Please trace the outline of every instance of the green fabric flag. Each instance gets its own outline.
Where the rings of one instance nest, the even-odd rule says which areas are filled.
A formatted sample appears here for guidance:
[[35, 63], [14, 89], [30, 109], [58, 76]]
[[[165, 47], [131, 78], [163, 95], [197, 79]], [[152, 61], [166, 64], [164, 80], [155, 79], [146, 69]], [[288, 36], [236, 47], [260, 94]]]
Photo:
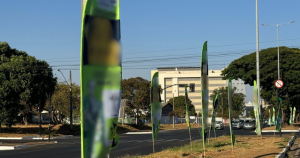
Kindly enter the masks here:
[[232, 108], [232, 97], [233, 93], [232, 88], [232, 80], [233, 79], [229, 78], [228, 85], [228, 98], [229, 114], [229, 126], [230, 128], [231, 142], [233, 148], [235, 141], [235, 135], [233, 134], [232, 127], [232, 113], [233, 115]]
[[273, 106], [273, 110], [272, 123], [275, 125], [276, 124], [275, 119], [275, 108]]
[[290, 115], [289, 124], [292, 125], [292, 119], [293, 115], [292, 111], [292, 107], [289, 107], [290, 111]]
[[213, 99], [213, 111], [211, 123], [211, 130], [215, 130], [216, 129], [215, 124], [216, 110], [218, 102], [219, 91], [217, 94]]
[[208, 109], [209, 99], [208, 92], [209, 94], [208, 85], [208, 66], [207, 47], [207, 41], [206, 41], [203, 46], [201, 58], [201, 97], [202, 115], [202, 131], [203, 145], [205, 148], [208, 131], [208, 125], [207, 121], [208, 117]]
[[81, 31], [81, 57], [80, 61], [81, 99], [81, 158], [100, 157], [106, 157], [110, 150], [117, 147], [119, 143], [119, 137], [116, 132], [118, 120], [121, 97], [121, 60], [120, 30], [114, 28], [120, 28], [119, 7], [119, 0], [101, 2], [97, 0], [87, 0], [83, 7]]
[[150, 96], [151, 108], [151, 113], [152, 131], [152, 137], [153, 141], [156, 140], [158, 135], [160, 123], [162, 111], [161, 101], [160, 96], [159, 84], [158, 77], [158, 72], [157, 72], [153, 75], [151, 83], [151, 92]]
[[292, 121], [294, 124], [295, 117], [296, 107], [294, 107], [293, 112], [293, 117]]
[[253, 88], [254, 94], [254, 109], [256, 120], [256, 130], [255, 130], [258, 135], [261, 135], [261, 119], [259, 113], [259, 107], [258, 94], [259, 96], [258, 92], [258, 88], [255, 80], [254, 83], [254, 90]]
[[268, 125], [272, 126], [271, 125], [271, 116], [270, 109], [268, 109], [269, 111], [269, 118]]
[[282, 100], [283, 99], [279, 98], [280, 104], [279, 103], [278, 113], [276, 125], [276, 129], [279, 133], [281, 130], [281, 126], [282, 116], [281, 112], [282, 104]]
[[188, 85], [185, 85], [185, 97], [186, 111], [186, 120], [189, 130], [190, 134], [191, 132], [190, 120], [189, 117], [190, 119], [189, 115], [189, 110], [190, 112], [189, 107], [187, 104], [188, 99], [187, 86]]

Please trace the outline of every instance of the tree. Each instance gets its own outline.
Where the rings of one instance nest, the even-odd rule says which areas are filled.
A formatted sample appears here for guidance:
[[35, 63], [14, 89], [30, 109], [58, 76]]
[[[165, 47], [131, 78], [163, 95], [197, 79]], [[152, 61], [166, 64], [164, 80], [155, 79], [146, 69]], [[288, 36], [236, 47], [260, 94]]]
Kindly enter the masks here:
[[[173, 107], [173, 98], [174, 100], [174, 114], [179, 116], [180, 117], [184, 117], [186, 112], [185, 97], [186, 96], [178, 96], [180, 97], [176, 97], [169, 99], [168, 103], [172, 105]], [[187, 106], [188, 106], [190, 110], [190, 114], [193, 115], [195, 115], [195, 108], [190, 99], [188, 99], [187, 102]]]
[[[299, 82], [300, 70], [300, 49], [296, 48], [280, 47], [280, 71], [281, 75], [280, 78], [284, 81], [284, 85], [279, 91], [277, 96], [277, 88], [273, 85], [278, 78], [278, 72], [277, 68], [278, 64], [277, 55], [277, 48], [270, 48], [261, 50], [259, 54], [260, 64], [260, 80], [261, 96], [269, 105], [278, 107], [279, 103], [278, 96], [282, 98], [283, 102], [282, 112], [284, 113], [283, 118], [283, 123], [287, 123], [288, 121], [287, 117], [285, 117], [288, 112], [288, 107], [292, 105], [297, 107], [297, 110], [300, 106], [289, 99], [300, 94], [300, 86]], [[239, 78], [245, 81], [245, 85], [246, 84], [253, 86], [253, 81], [256, 80], [256, 54], [255, 52], [248, 55], [244, 55], [244, 56], [230, 63], [228, 67], [222, 71], [223, 79], [227, 79], [231, 77], [235, 79]]]
[[[222, 115], [223, 120], [224, 118], [228, 119], [229, 117], [228, 98], [228, 92], [227, 87], [220, 87], [217, 89], [213, 90], [212, 94], [209, 96], [211, 101], [217, 94], [218, 93], [220, 93], [220, 97], [218, 97], [218, 105], [216, 109], [217, 115], [218, 116], [220, 116], [221, 113]], [[234, 118], [238, 118], [245, 110], [245, 95], [241, 93], [233, 93], [232, 107], [233, 112], [233, 116]], [[237, 89], [236, 88], [236, 87], [233, 88], [233, 92]]]
[[[147, 80], [140, 77], [136, 77], [136, 78], [123, 79], [122, 82], [122, 99], [127, 99], [126, 105], [127, 103], [127, 105], [125, 110], [127, 114], [133, 115], [139, 119], [139, 118], [143, 116], [142, 111], [146, 111], [150, 110], [150, 86], [151, 82]], [[135, 110], [136, 112], [133, 111]]]
[[9, 73], [10, 81], [5, 80], [5, 78], [3, 74], [0, 75], [0, 79], [2, 84], [0, 86], [0, 94], [1, 98], [0, 109], [0, 122], [7, 124], [10, 127], [14, 123], [19, 112], [22, 114], [24, 122], [27, 123], [27, 119], [29, 115], [32, 111], [32, 107], [36, 104], [41, 103], [42, 109], [47, 99], [48, 95], [52, 93], [54, 89], [56, 83], [56, 79], [53, 75], [52, 70], [47, 62], [39, 60], [34, 57], [27, 54], [26, 52], [13, 49], [5, 42], [0, 42], [0, 71], [6, 69]]
[[[70, 116], [70, 90], [69, 85], [62, 83], [57, 83], [56, 87], [51, 99], [51, 104], [53, 111], [52, 118], [54, 122], [54, 123], [58, 124], [61, 123], [62, 120]], [[76, 108], [77, 109], [73, 109], [72, 114], [73, 117], [79, 117], [80, 115], [80, 86], [79, 86], [74, 83], [72, 83], [72, 106], [75, 106]]]

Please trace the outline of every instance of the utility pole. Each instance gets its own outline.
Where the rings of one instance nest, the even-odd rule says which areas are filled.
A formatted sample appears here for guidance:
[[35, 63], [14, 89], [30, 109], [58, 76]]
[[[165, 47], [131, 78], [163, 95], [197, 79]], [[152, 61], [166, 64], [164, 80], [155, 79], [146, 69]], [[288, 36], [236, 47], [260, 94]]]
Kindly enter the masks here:
[[[256, 104], [259, 104], [260, 100], [260, 79], [259, 64], [259, 29], [258, 14], [258, 0], [256, 0], [256, 59], [257, 75], [257, 79], [258, 95], [257, 97], [258, 101], [257, 99], [258, 103]], [[261, 111], [259, 107], [258, 111], [259, 109], [259, 113], [261, 116]]]
[[49, 111], [48, 109], [49, 117], [49, 139], [48, 139], [50, 143], [50, 126], [51, 128], [50, 122], [51, 118], [50, 120], [51, 117], [50, 114], [52, 110], [51, 107], [51, 94], [49, 94]]
[[72, 82], [71, 69], [70, 71], [70, 129], [71, 133], [73, 130], [73, 126], [72, 111], [73, 110], [72, 103]]
[[174, 103], [174, 91], [173, 94], [173, 129], [175, 125], [175, 121], [174, 116], [175, 115], [174, 108], [175, 104]]

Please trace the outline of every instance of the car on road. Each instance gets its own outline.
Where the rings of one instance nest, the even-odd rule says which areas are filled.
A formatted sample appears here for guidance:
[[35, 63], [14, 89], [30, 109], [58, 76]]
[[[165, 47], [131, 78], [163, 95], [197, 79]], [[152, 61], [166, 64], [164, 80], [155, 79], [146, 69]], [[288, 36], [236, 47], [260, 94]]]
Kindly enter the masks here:
[[233, 120], [232, 123], [232, 127], [235, 128], [239, 129], [243, 128], [243, 127], [242, 123], [238, 120]]
[[224, 130], [222, 129], [224, 129], [224, 125], [222, 121], [216, 121], [215, 124], [216, 129]]
[[246, 121], [243, 120], [239, 120], [242, 125], [243, 126], [244, 126], [244, 122]]
[[256, 128], [255, 125], [255, 119], [254, 121], [252, 120], [246, 120], [244, 124], [243, 129], [255, 129]]

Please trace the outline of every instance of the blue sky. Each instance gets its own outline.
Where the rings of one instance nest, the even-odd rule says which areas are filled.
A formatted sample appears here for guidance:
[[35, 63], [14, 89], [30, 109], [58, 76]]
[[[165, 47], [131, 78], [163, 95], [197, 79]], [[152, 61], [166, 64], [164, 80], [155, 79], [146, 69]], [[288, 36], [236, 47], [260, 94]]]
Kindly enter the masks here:
[[[179, 1], [169, 0], [121, 0], [121, 39], [123, 51], [123, 78], [137, 77], [139, 76], [150, 80], [150, 70], [157, 67], [190, 66], [199, 66], [201, 49], [203, 42], [208, 40], [208, 52], [217, 56], [209, 56], [209, 69], [220, 69], [241, 56], [255, 51], [255, 0], [233, 0], [229, 1], [221, 0], [184, 0]], [[81, 0], [3, 0], [1, 4], [0, 13], [1, 17], [0, 34], [0, 41], [6, 41], [13, 48], [25, 51], [36, 58], [45, 60], [56, 69], [63, 69], [64, 76], [69, 79], [69, 69], [72, 69], [72, 75], [73, 81], [79, 84], [80, 80], [79, 72], [81, 17]], [[280, 27], [280, 45], [300, 47], [300, 19], [299, 0], [284, 1], [280, 0], [259, 0], [260, 48], [276, 47], [276, 27], [262, 26], [263, 23], [272, 24], [295, 21], [295, 23]], [[252, 89], [247, 87], [247, 100], [251, 100]], [[63, 81], [61, 73], [54, 71], [58, 78]]]

